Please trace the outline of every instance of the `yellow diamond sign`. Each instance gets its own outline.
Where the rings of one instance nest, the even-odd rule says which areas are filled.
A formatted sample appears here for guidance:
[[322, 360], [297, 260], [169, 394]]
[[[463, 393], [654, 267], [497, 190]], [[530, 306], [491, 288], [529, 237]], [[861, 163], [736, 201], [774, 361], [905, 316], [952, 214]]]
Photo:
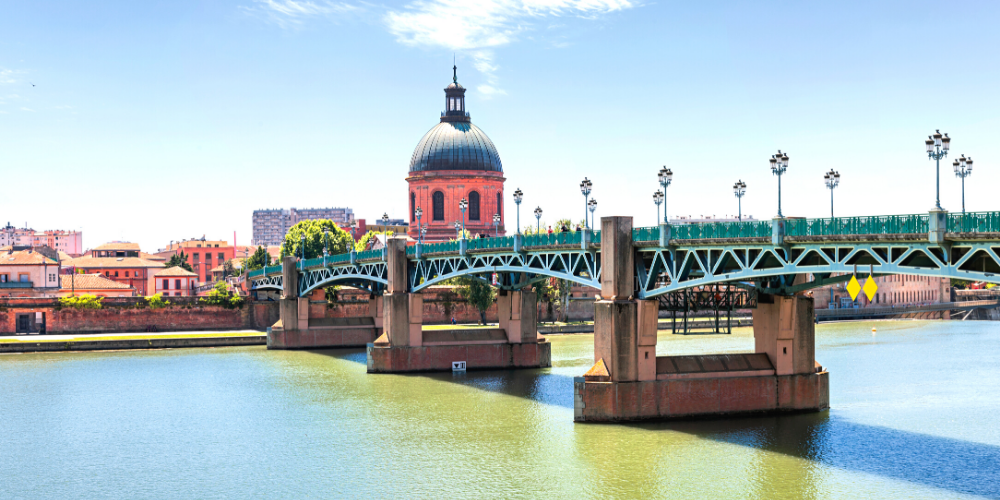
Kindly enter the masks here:
[[863, 288], [863, 290], [870, 303], [873, 300], [878, 289], [878, 287], [873, 277], [869, 276]]
[[858, 295], [861, 290], [861, 287], [856, 278], [856, 276], [852, 276], [852, 277], [846, 288], [850, 294], [852, 301], [856, 299]]

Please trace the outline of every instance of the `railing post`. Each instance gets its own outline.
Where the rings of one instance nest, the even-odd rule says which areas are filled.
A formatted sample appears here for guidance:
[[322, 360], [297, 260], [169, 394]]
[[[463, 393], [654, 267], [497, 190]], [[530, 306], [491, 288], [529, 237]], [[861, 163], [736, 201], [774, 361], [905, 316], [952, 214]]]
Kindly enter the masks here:
[[772, 221], [772, 244], [775, 246], [781, 246], [784, 244], [785, 230], [785, 218], [775, 217]]
[[467, 253], [468, 247], [468, 241], [466, 238], [462, 238], [458, 240], [459, 242], [459, 254], [464, 257]]
[[352, 248], [349, 254], [349, 260], [351, 265], [355, 267], [357, 259], [357, 254], [356, 249]]
[[659, 225], [659, 247], [667, 247], [671, 238], [671, 227], [668, 223], [662, 222]]
[[928, 241], [932, 244], [941, 244], [945, 242], [944, 238], [947, 227], [947, 220], [948, 212], [944, 210], [931, 210], [929, 213], [929, 230]]
[[422, 243], [418, 241], [415, 246], [415, 255], [418, 260], [422, 257]]
[[590, 229], [582, 229], [581, 242], [581, 250], [587, 250], [590, 245], [591, 237], [591, 233]]

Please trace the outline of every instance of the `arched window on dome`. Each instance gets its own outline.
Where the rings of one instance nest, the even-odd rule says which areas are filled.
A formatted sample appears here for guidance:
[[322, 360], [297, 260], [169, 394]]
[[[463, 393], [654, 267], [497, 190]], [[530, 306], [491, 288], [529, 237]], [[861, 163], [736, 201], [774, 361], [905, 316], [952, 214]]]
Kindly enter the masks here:
[[496, 212], [497, 214], [501, 214], [503, 213], [502, 208], [502, 194], [499, 190], [496, 194]]
[[473, 191], [469, 193], [469, 219], [475, 221], [480, 221], [480, 197], [479, 192]]
[[444, 221], [444, 194], [440, 191], [435, 191], [432, 196], [432, 201], [433, 221]]
[[415, 221], [416, 220], [416, 216], [415, 212], [416, 208], [415, 199], [415, 193], [411, 191], [411, 200], [410, 198], [411, 206], [410, 205], [411, 213], [411, 222]]

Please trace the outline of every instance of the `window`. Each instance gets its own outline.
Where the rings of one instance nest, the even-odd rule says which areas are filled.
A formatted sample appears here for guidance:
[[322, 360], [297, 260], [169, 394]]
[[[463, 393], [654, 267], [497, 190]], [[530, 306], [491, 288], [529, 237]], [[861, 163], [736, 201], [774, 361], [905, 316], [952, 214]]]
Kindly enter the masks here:
[[415, 209], [416, 209], [415, 200], [415, 193], [411, 192], [410, 202], [411, 216], [411, 222], [416, 220]]
[[169, 290], [169, 279], [163, 279], [162, 282], [162, 288], [165, 290]]
[[502, 194], [499, 190], [496, 194], [496, 213], [501, 214], [501, 218], [503, 213], [502, 208]]
[[54, 274], [49, 274], [49, 281], [55, 281], [56, 279], [56, 275]]
[[180, 290], [182, 289], [181, 280], [182, 279], [176, 279], [175, 282], [175, 289]]
[[219, 253], [217, 254], [218, 260], [221, 264], [224, 260], [224, 253]]
[[205, 282], [207, 283], [211, 282], [211, 274], [208, 272], [206, 272], [205, 278]]
[[196, 265], [197, 264], [199, 263], [199, 259], [200, 255], [201, 254], [195, 253], [193, 255], [193, 261]]
[[4, 283], [8, 282], [8, 278], [9, 279], [7, 274], [0, 274], [0, 283]]
[[124, 277], [128, 278], [126, 277], [129, 277], [129, 271], [126, 270], [124, 276]]
[[444, 194], [440, 191], [435, 191], [432, 196], [432, 201], [433, 221], [444, 221], [445, 218], [444, 213]]
[[119, 276], [118, 271], [115, 271], [115, 272], [114, 276], [117, 277]]
[[22, 283], [31, 281], [30, 280], [30, 278], [28, 274], [19, 274], [19, 282], [23, 282]]
[[469, 200], [469, 220], [478, 221], [480, 220], [480, 196], [478, 192], [473, 191], [469, 193], [468, 202]]

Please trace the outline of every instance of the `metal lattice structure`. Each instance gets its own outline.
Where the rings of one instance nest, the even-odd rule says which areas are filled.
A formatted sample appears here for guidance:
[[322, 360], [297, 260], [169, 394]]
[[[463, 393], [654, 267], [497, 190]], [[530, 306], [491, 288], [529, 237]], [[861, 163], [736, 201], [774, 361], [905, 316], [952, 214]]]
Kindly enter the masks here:
[[499, 275], [498, 286], [503, 289], [513, 290], [521, 288], [545, 278], [553, 278], [564, 279], [581, 285], [600, 288], [600, 259], [597, 251], [577, 249], [558, 249], [534, 250], [521, 253], [511, 252], [478, 254], [466, 256], [456, 255], [443, 255], [420, 259], [410, 263], [408, 276], [410, 290], [416, 292], [445, 280], [462, 276], [479, 276], [495, 274]]
[[333, 285], [345, 285], [366, 290], [373, 293], [380, 293], [388, 283], [387, 266], [384, 261], [371, 262], [314, 268], [303, 271], [299, 277], [299, 296], [305, 296], [315, 289]]

